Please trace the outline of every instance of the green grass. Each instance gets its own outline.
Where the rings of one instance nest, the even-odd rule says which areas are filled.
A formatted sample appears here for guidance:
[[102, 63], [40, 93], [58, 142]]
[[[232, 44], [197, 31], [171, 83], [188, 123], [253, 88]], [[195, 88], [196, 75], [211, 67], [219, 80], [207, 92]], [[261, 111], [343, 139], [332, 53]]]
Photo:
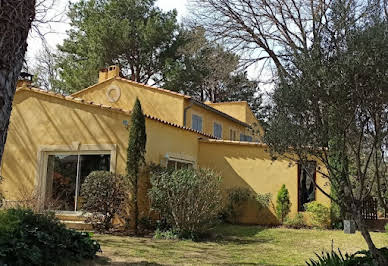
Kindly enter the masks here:
[[[331, 250], [332, 240], [335, 249], [339, 248], [345, 252], [354, 252], [367, 247], [360, 233], [352, 235], [346, 235], [341, 231], [317, 230], [301, 229], [301, 230], [278, 228], [265, 228], [257, 226], [244, 226], [224, 225], [217, 228], [214, 233], [214, 240], [201, 242], [169, 240], [155, 240], [151, 238], [124, 237], [107, 235], [94, 235], [94, 238], [100, 242], [103, 252], [93, 264], [136, 265], [214, 265], [225, 264], [234, 265], [238, 264], [253, 265], [304, 265], [305, 260], [316, 255], [313, 254], [322, 250]], [[388, 246], [388, 236], [384, 233], [371, 233], [373, 239], [378, 247]]]

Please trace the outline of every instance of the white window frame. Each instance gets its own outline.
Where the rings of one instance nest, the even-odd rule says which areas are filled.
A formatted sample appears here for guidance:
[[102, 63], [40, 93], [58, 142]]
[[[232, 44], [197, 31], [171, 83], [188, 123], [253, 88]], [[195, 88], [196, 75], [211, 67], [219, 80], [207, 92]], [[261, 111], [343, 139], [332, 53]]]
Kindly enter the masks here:
[[186, 164], [191, 165], [192, 168], [194, 168], [195, 163], [192, 161], [187, 160], [179, 158], [169, 157], [168, 156], [166, 163], [166, 167], [168, 167], [168, 163], [170, 162], [174, 162], [175, 164], [175, 170], [177, 170], [177, 162]]

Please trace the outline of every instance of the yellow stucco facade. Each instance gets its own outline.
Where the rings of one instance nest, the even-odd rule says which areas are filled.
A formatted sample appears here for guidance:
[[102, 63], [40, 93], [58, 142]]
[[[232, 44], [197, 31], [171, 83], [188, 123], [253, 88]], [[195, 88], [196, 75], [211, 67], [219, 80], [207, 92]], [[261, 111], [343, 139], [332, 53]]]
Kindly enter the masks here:
[[[107, 79], [103, 76], [98, 84], [71, 96], [64, 96], [29, 87], [18, 88], [15, 96], [6, 146], [1, 168], [1, 175], [5, 178], [0, 188], [8, 202], [24, 200], [26, 195], [35, 193], [42, 201], [47, 196], [48, 186], [48, 156], [59, 154], [65, 155], [76, 154], [104, 154], [110, 156], [109, 171], [125, 175], [126, 154], [129, 132], [130, 111], [137, 96], [140, 100], [146, 115], [147, 144], [146, 149], [146, 162], [165, 165], [171, 162], [190, 164], [194, 167], [211, 168], [218, 172], [222, 178], [224, 190], [235, 187], [247, 187], [258, 193], [271, 193], [273, 204], [277, 193], [282, 184], [286, 184], [290, 194], [292, 205], [291, 216], [298, 212], [298, 171], [296, 166], [285, 160], [272, 161], [265, 145], [252, 142], [230, 141], [229, 129], [233, 128], [240, 133], [249, 134], [250, 129], [243, 124], [253, 120], [246, 115], [245, 121], [237, 121], [195, 102], [186, 96], [134, 83], [115, 76]], [[277, 224], [273, 208], [258, 210], [254, 204], [248, 204], [239, 219], [240, 223]], [[191, 120], [192, 114], [203, 116], [203, 133], [191, 128]], [[222, 139], [216, 139], [213, 135], [213, 122], [222, 124]], [[315, 196], [318, 201], [328, 205], [330, 201], [321, 193], [316, 191]], [[317, 174], [316, 182], [328, 190], [325, 178]]]

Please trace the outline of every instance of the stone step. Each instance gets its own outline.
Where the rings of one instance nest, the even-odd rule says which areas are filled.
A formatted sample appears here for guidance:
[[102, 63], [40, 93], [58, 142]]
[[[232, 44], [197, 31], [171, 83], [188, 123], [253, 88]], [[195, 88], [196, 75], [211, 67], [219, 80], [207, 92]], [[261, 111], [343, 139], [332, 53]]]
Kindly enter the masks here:
[[60, 212], [56, 212], [55, 215], [59, 220], [66, 221], [85, 221], [87, 217], [91, 215], [92, 214], [80, 212], [68, 212], [62, 211]]
[[84, 231], [93, 231], [93, 228], [91, 224], [83, 221], [62, 221], [60, 222], [64, 223], [67, 228], [72, 229]]

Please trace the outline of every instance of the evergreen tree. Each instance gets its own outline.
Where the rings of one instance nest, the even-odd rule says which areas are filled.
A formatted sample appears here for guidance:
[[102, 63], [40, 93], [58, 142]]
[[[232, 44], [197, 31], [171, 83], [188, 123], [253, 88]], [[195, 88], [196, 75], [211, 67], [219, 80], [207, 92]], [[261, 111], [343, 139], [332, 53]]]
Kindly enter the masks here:
[[289, 213], [290, 211], [291, 204], [289, 196], [289, 192], [284, 183], [279, 191], [278, 191], [276, 203], [276, 213], [278, 218], [281, 222], [282, 224]]
[[138, 82], [146, 83], [150, 80], [157, 82], [160, 78], [161, 72], [167, 60], [174, 56], [179, 40], [179, 26], [176, 19], [177, 15], [176, 10], [164, 12], [155, 6], [155, 0], [82, 0], [71, 5], [68, 15], [71, 22], [71, 28], [68, 32], [69, 37], [58, 48], [61, 53], [58, 62], [62, 83], [62, 89], [71, 93], [87, 87], [97, 82], [98, 70], [109, 65], [115, 64], [119, 65], [123, 76]]
[[129, 135], [128, 147], [127, 152], [127, 175], [132, 194], [131, 197], [131, 206], [133, 210], [134, 218], [134, 226], [135, 234], [137, 234], [138, 220], [138, 216], [139, 212], [138, 207], [138, 193], [139, 177], [140, 167], [145, 164], [146, 143], [147, 135], [146, 137], [145, 117], [142, 110], [141, 104], [138, 97], [132, 110], [131, 119], [131, 125]]

